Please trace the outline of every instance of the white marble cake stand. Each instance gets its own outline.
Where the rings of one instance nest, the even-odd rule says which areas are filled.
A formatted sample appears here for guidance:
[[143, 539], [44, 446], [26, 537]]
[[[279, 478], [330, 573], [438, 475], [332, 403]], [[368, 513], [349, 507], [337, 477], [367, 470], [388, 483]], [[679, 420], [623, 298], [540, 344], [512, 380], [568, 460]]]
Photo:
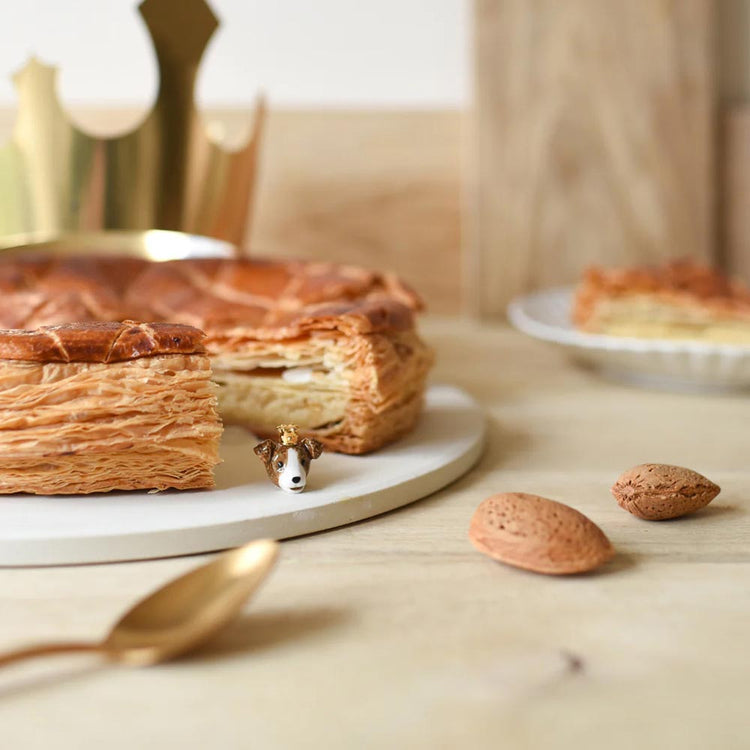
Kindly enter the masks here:
[[415, 432], [394, 445], [365, 457], [324, 454], [312, 467], [307, 489], [299, 495], [286, 494], [266, 480], [262, 464], [251, 451], [257, 440], [239, 427], [226, 429], [220, 452], [224, 461], [217, 469], [217, 487], [209, 491], [146, 493], [112, 493], [89, 496], [49, 496], [14, 495], [0, 498], [0, 566], [55, 565], [145, 559], [211, 551], [239, 545], [257, 537], [286, 538], [332, 528], [383, 513], [429, 495], [466, 473], [479, 458], [484, 441], [484, 417], [478, 405], [460, 389], [436, 385], [428, 390], [425, 411]]

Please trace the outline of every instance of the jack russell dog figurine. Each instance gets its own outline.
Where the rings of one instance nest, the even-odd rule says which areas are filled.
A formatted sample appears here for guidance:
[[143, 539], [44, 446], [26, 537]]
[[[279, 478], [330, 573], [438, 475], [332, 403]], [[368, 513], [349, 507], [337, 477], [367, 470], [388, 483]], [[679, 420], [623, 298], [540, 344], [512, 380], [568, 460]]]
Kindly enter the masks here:
[[276, 428], [279, 432], [280, 442], [269, 439], [263, 441], [254, 448], [254, 452], [260, 457], [264, 464], [269, 478], [282, 490], [295, 494], [304, 490], [311, 461], [319, 457], [323, 451], [323, 445], [317, 440], [310, 438], [301, 438], [298, 434], [296, 425], [280, 425]]

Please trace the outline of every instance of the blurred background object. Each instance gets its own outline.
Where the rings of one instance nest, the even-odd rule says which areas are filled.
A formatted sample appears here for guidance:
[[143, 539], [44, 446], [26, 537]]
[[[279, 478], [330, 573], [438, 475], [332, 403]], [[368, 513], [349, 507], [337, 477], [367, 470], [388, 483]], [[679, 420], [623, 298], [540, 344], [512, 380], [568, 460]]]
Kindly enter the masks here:
[[[212, 129], [236, 144], [246, 137], [253, 118], [249, 111], [259, 87], [267, 92], [271, 108], [263, 140], [261, 177], [252, 235], [244, 238], [256, 255], [307, 257], [353, 262], [397, 270], [423, 292], [435, 310], [456, 312], [460, 307], [460, 118], [470, 90], [467, 60], [469, 3], [459, 0], [391, 0], [373, 5], [324, 0], [311, 6], [291, 0], [272, 3], [218, 0], [210, 3], [222, 24], [210, 43], [197, 82], [199, 104]], [[157, 79], [154, 62], [133, 0], [105, 4], [84, 0], [67, 3], [64, 10], [53, 0], [38, 0], [16, 10], [16, 28], [2, 37], [9, 45], [0, 45], [0, 67], [8, 71], [20, 68], [31, 50], [59, 66], [61, 99], [83, 128], [110, 135], [131, 129], [153, 104]], [[10, 84], [0, 92], [2, 132], [8, 135], [14, 119], [15, 95]]]
[[714, 251], [713, 32], [713, 0], [565, 0], [478, 0], [476, 7], [476, 228], [470, 281], [479, 314], [501, 315], [511, 297], [530, 289], [574, 282], [586, 266], [593, 263], [612, 265], [653, 262], [678, 255], [710, 260]]
[[[263, 145], [252, 235], [243, 238], [256, 254], [348, 261], [395, 270], [420, 290], [435, 313], [468, 311], [488, 318], [502, 316], [508, 299], [527, 290], [574, 282], [585, 266], [656, 262], [669, 257], [695, 256], [750, 279], [750, 108], [750, 0], [385, 0], [379, 3], [213, 0], [211, 6], [223, 23], [210, 42], [196, 83], [201, 114], [213, 131], [236, 145], [249, 134], [253, 96], [260, 89], [267, 91], [270, 107]], [[134, 127], [156, 98], [157, 69], [133, 0], [31, 1], [17, 8], [0, 46], [0, 70], [17, 70], [32, 50], [61, 68], [60, 95], [81, 126], [110, 134]], [[15, 95], [8, 79], [0, 81], [0, 127], [7, 135], [14, 118]]]

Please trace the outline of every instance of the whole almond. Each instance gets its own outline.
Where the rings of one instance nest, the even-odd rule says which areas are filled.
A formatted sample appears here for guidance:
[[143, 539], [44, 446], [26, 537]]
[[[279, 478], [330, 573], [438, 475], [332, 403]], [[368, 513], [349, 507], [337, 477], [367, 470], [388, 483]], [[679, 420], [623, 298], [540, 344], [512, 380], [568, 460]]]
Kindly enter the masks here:
[[601, 529], [583, 514], [564, 504], [532, 494], [510, 492], [493, 495], [479, 505], [472, 518], [468, 537], [478, 550], [499, 561], [539, 573], [558, 575], [589, 571], [611, 558], [614, 553], [611, 543]]
[[613, 495], [620, 506], [634, 515], [647, 520], [664, 520], [679, 517], [696, 511], [706, 506], [719, 494], [721, 488], [699, 473], [683, 467], [659, 464], [642, 464], [629, 469], [620, 476], [611, 489]]

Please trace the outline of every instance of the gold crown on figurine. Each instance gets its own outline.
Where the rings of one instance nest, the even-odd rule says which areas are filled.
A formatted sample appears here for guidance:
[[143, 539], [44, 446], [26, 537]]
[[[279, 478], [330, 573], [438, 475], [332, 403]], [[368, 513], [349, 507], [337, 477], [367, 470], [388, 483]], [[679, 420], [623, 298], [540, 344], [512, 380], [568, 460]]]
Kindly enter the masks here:
[[56, 69], [33, 58], [14, 76], [19, 99], [18, 118], [11, 138], [0, 150], [0, 234], [24, 241], [53, 238], [63, 233], [112, 229], [170, 229], [212, 236], [240, 245], [247, 234], [264, 108], [261, 100], [256, 104], [253, 130], [246, 144], [237, 151], [226, 150], [205, 131], [194, 100], [195, 79], [205, 47], [219, 22], [204, 0], [145, 0], [138, 6], [154, 45], [161, 80], [155, 105], [137, 129], [111, 139], [88, 134], [72, 123], [60, 103], [55, 89]]
[[276, 428], [279, 433], [281, 444], [285, 446], [296, 446], [299, 442], [298, 427], [293, 424], [287, 424], [283, 425], [278, 425]]

